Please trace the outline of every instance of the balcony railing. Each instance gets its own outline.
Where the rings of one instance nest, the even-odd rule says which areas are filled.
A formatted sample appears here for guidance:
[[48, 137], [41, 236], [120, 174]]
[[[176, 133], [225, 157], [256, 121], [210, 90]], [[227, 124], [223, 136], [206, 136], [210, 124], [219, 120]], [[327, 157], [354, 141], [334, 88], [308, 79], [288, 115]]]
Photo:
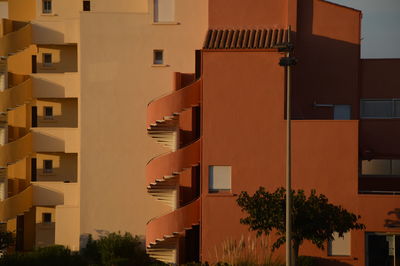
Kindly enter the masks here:
[[6, 112], [8, 108], [9, 109], [14, 108], [18, 106], [31, 101], [32, 99], [32, 81], [29, 77], [28, 79], [17, 85], [13, 87], [0, 92], [0, 112]]
[[30, 155], [32, 151], [32, 135], [33, 134], [29, 133], [24, 136], [20, 138], [15, 141], [8, 143], [4, 145], [0, 146], [0, 166], [6, 167], [8, 163], [11, 163], [16, 162]]
[[5, 200], [0, 202], [0, 221], [4, 222], [10, 219], [12, 219], [22, 214], [30, 209], [33, 205], [33, 189], [31, 185], [24, 190], [16, 195], [6, 199]]
[[2, 31], [6, 34], [0, 38], [0, 56], [8, 56], [12, 54], [23, 50], [28, 47], [32, 44], [32, 25], [30, 24], [26, 24], [26, 25], [14, 31], [7, 33], [9, 31]]

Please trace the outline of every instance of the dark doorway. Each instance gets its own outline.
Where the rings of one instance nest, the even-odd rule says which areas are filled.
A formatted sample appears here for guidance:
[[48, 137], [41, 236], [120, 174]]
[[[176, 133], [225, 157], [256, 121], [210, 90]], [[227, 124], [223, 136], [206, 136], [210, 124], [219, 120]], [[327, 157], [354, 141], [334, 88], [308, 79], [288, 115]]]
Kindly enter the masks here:
[[37, 57], [36, 55], [32, 55], [32, 73], [37, 73]]
[[23, 251], [24, 249], [24, 215], [19, 215], [21, 216], [17, 216], [17, 220], [16, 237], [16, 251]]
[[31, 127], [37, 127], [37, 108], [36, 106], [32, 106], [32, 117], [31, 121], [32, 123]]
[[37, 159], [35, 158], [31, 158], [31, 181], [37, 181]]
[[367, 266], [396, 266], [400, 265], [400, 235], [379, 234], [369, 233], [367, 236]]

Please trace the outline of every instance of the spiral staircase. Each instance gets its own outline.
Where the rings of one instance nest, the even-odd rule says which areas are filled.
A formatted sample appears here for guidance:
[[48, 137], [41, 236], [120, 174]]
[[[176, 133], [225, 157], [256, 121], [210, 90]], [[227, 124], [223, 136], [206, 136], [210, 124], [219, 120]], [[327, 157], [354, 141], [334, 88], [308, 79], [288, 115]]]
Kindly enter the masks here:
[[[148, 106], [147, 113], [147, 124], [148, 134], [159, 143], [171, 149], [171, 152], [154, 158], [146, 165], [146, 181], [148, 193], [172, 208], [172, 212], [160, 217], [155, 218], [148, 222], [146, 229], [146, 243], [147, 251], [150, 256], [166, 263], [177, 264], [198, 259], [184, 250], [186, 242], [198, 241], [200, 220], [200, 205], [199, 192], [200, 186], [199, 179], [201, 141], [199, 134], [192, 131], [189, 138], [183, 138], [182, 127], [183, 116], [189, 115], [193, 119], [190, 123], [199, 124], [194, 113], [199, 111], [201, 96], [201, 86], [202, 82], [199, 78], [184, 86], [177, 85], [175, 91], [170, 94], [152, 101]], [[186, 75], [177, 73], [178, 78]]]

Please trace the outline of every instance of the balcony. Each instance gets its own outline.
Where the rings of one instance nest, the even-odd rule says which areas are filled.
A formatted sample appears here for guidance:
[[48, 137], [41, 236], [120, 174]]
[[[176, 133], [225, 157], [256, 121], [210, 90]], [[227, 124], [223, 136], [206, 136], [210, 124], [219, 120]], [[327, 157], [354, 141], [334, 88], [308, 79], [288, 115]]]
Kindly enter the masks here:
[[150, 255], [151, 256], [167, 263], [176, 263], [178, 259], [177, 259], [176, 255], [179, 243], [179, 238], [184, 237], [187, 231], [192, 229], [195, 226], [200, 224], [200, 199], [197, 200], [164, 216], [152, 220], [147, 224], [146, 231], [146, 246]]
[[3, 35], [0, 39], [0, 56], [8, 56], [12, 54], [23, 50], [28, 47], [32, 44], [32, 25], [28, 23], [24, 22], [10, 21], [12, 20], [4, 19], [2, 21], [2, 35]]
[[78, 128], [59, 128], [42, 127], [38, 128], [32, 128], [32, 134], [33, 138], [32, 143], [33, 150], [36, 152], [57, 152], [74, 153], [78, 153], [80, 148], [79, 132]]
[[31, 185], [24, 190], [16, 195], [6, 199], [5, 200], [0, 202], [0, 221], [4, 222], [10, 219], [12, 219], [22, 214], [30, 209], [33, 205], [33, 189]]
[[16, 107], [24, 104], [31, 101], [32, 99], [32, 82], [31, 78], [27, 77], [27, 79], [26, 79], [20, 83], [10, 88], [0, 92], [0, 112], [5, 112], [9, 109], [16, 108]]
[[80, 93], [80, 74], [75, 72], [68, 72], [64, 73], [40, 73], [31, 75], [32, 79], [32, 93], [35, 98], [78, 98]]
[[0, 221], [6, 221], [24, 213], [34, 206], [57, 206], [62, 205], [73, 206], [77, 206], [79, 198], [79, 188], [77, 183], [73, 184], [57, 182], [37, 182], [29, 186], [19, 193], [0, 202]]
[[32, 135], [33, 134], [29, 133], [24, 136], [14, 141], [1, 146], [0, 147], [0, 166], [6, 167], [8, 165], [7, 164], [16, 162], [26, 157], [31, 154], [32, 150]]

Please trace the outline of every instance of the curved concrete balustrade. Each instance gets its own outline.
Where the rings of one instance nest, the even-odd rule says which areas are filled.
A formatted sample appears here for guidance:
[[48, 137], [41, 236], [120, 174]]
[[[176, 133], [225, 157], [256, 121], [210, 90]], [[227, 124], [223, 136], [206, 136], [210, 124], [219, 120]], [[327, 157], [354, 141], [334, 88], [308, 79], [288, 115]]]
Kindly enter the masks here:
[[5, 112], [10, 108], [14, 108], [16, 107], [32, 100], [32, 82], [31, 78], [28, 78], [28, 79], [17, 85], [13, 87], [0, 92], [0, 112]]
[[32, 151], [32, 135], [33, 134], [29, 133], [15, 141], [8, 143], [4, 145], [0, 146], [0, 166], [6, 167], [8, 163], [12, 163], [20, 160], [28, 156]]
[[164, 120], [164, 117], [171, 116], [175, 113], [180, 113], [182, 110], [199, 105], [200, 101], [201, 91], [201, 80], [198, 80], [186, 87], [172, 93], [168, 95], [155, 100], [149, 103], [147, 110], [147, 127], [150, 128], [150, 126], [155, 124], [159, 120]]
[[147, 164], [146, 169], [146, 185], [148, 186], [153, 183], [155, 183], [157, 179], [161, 179], [165, 176], [170, 176], [177, 172], [181, 172], [184, 168], [188, 168], [198, 164], [200, 161], [200, 154], [201, 140], [197, 140], [197, 141], [183, 148], [173, 152], [157, 157], [153, 159]]
[[182, 232], [186, 229], [190, 229], [194, 225], [200, 224], [200, 199], [198, 199], [193, 202], [168, 214], [154, 219], [149, 222], [146, 227], [146, 246], [149, 247], [151, 243], [156, 243], [156, 240], [164, 240], [164, 238], [172, 235], [178, 232]]
[[5, 200], [0, 202], [0, 221], [4, 222], [10, 219], [12, 219], [19, 215], [20, 215], [29, 210], [33, 205], [33, 189], [31, 185], [24, 190], [16, 195], [6, 199]]
[[0, 56], [7, 56], [9, 55], [17, 52], [23, 50], [32, 44], [32, 24], [28, 24], [15, 31], [8, 33], [2, 37], [0, 39]]

